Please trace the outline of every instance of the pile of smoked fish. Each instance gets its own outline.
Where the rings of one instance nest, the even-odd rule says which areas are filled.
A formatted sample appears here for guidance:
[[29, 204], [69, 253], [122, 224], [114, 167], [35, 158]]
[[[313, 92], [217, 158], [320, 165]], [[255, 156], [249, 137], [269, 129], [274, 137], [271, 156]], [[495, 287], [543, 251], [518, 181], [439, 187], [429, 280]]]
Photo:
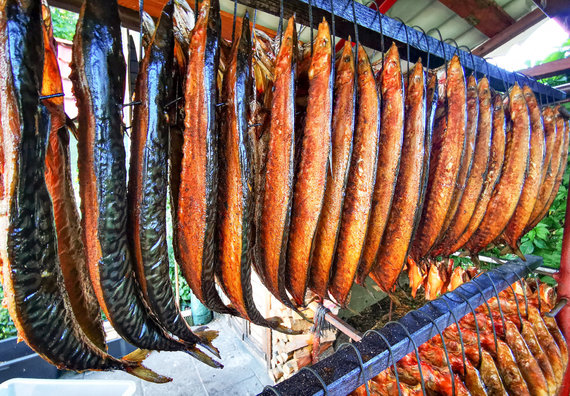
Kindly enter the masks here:
[[[369, 275], [384, 291], [390, 291], [406, 265], [414, 288], [430, 280], [431, 258], [448, 256], [461, 248], [474, 255], [491, 244], [505, 244], [518, 253], [518, 239], [546, 215], [560, 185], [568, 159], [568, 124], [556, 108], [540, 107], [530, 88], [516, 85], [503, 95], [493, 92], [486, 78], [466, 77], [457, 56], [441, 69], [425, 71], [420, 60], [404, 75], [396, 46], [392, 46], [380, 64], [371, 64], [362, 46], [352, 47], [349, 39], [336, 55], [327, 22], [323, 20], [313, 43], [299, 45], [294, 17], [290, 18], [283, 34], [275, 39], [252, 27], [247, 14], [233, 26], [232, 43], [222, 39], [219, 0], [201, 0], [196, 15], [184, 0], [168, 0], [157, 23], [147, 17], [143, 26], [144, 52], [134, 94], [130, 139], [130, 163], [128, 168], [123, 119], [125, 71], [117, 0], [84, 0], [75, 34], [70, 78], [78, 110], [77, 124], [66, 117], [63, 107], [63, 92], [48, 6], [39, 0], [7, 0], [0, 3], [0, 129], [0, 223], [0, 247], [5, 303], [22, 339], [51, 364], [70, 370], [121, 370], [154, 382], [170, 380], [141, 365], [150, 350], [182, 351], [211, 366], [219, 367], [214, 331], [189, 328], [178, 307], [169, 277], [168, 241], [171, 237], [175, 259], [195, 296], [215, 312], [238, 315], [258, 325], [293, 334], [278, 318], [265, 318], [254, 305], [251, 282], [252, 267], [272, 295], [294, 310], [305, 304], [307, 288], [321, 298], [329, 296], [344, 306], [354, 281], [362, 284]], [[121, 337], [139, 349], [119, 360], [107, 354], [101, 311]], [[78, 140], [79, 209], [75, 200], [69, 151], [70, 133]], [[173, 222], [172, 235], [167, 235], [168, 202]]]
[[[558, 395], [568, 362], [568, 351], [567, 344], [554, 318], [540, 314], [553, 308], [556, 295], [550, 287], [541, 285], [533, 290], [527, 282], [513, 285], [485, 303], [425, 343], [418, 347], [418, 353], [412, 352], [366, 383], [370, 394], [383, 396], [460, 395], [482, 396], [487, 395]], [[357, 396], [366, 396], [366, 386], [362, 385], [350, 395]]]

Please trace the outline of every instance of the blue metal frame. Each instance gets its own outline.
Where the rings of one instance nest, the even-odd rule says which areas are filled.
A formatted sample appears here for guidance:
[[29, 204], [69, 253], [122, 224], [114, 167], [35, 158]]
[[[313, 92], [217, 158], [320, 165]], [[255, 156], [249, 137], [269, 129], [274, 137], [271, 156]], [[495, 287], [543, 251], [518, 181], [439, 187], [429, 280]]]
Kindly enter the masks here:
[[[327, 383], [327, 395], [345, 395], [362, 385], [362, 378], [372, 378], [392, 365], [388, 347], [375, 334], [370, 333], [354, 345], [362, 357], [365, 372], [362, 376], [360, 363], [353, 350], [342, 349], [316, 364], [311, 367]], [[467, 303], [454, 292], [449, 292], [417, 310], [426, 315], [418, 315], [411, 311], [399, 321], [408, 331], [417, 345], [421, 345], [438, 334], [433, 324], [423, 316], [430, 316], [442, 330], [455, 323], [449, 307], [458, 319], [472, 312]], [[528, 255], [526, 263], [519, 259], [508, 262], [495, 269], [488, 272], [489, 276], [480, 276], [457, 288], [475, 308], [495, 296], [495, 288], [500, 292], [527, 275], [542, 264], [542, 257]], [[277, 393], [283, 395], [312, 395], [316, 396], [325, 394], [322, 385], [315, 376], [307, 372], [300, 372], [274, 387], [275, 391], [266, 388], [260, 395], [271, 396]], [[395, 361], [399, 360], [414, 350], [413, 345], [403, 329], [398, 324], [389, 324], [379, 330], [391, 344]]]

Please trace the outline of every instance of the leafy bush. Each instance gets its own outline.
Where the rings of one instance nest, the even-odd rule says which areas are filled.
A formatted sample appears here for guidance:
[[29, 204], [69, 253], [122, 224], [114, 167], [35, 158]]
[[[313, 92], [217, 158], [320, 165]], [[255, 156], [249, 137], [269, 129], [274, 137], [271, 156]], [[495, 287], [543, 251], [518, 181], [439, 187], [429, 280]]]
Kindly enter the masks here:
[[78, 14], [73, 12], [54, 7], [50, 7], [51, 12], [54, 35], [57, 38], [63, 39], [67, 40], [72, 41], [75, 33], [75, 29], [78, 19]]

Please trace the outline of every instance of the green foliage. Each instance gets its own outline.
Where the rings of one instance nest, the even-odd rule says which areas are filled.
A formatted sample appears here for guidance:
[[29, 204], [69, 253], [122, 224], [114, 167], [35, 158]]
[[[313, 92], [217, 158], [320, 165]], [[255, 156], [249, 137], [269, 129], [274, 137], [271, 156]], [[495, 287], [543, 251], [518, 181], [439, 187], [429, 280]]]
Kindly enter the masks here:
[[[0, 340], [11, 337], [16, 336], [17, 332], [6, 308], [0, 307]], [[3, 291], [0, 285], [0, 300], [2, 300], [4, 296]]]
[[54, 35], [57, 38], [63, 39], [67, 40], [72, 41], [74, 36], [77, 22], [78, 18], [78, 14], [73, 12], [54, 7], [50, 7], [51, 12]]

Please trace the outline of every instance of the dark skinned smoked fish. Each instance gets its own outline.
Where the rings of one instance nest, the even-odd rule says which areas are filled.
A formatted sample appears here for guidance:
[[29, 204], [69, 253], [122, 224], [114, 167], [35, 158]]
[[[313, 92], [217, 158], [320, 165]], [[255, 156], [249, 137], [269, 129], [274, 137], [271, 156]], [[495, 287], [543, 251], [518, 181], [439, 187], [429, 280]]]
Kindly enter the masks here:
[[448, 249], [461, 235], [467, 226], [473, 214], [488, 173], [488, 169], [491, 146], [492, 128], [492, 118], [493, 112], [491, 104], [491, 93], [487, 78], [483, 77], [478, 84], [479, 115], [478, 119], [477, 136], [472, 168], [459, 205], [454, 217], [438, 247], [433, 250], [432, 255], [435, 256], [442, 255], [447, 256], [454, 253]]
[[522, 256], [518, 249], [518, 242], [529, 220], [538, 197], [540, 187], [545, 154], [545, 138], [542, 118], [537, 100], [533, 92], [526, 84], [523, 88], [523, 93], [529, 110], [531, 126], [529, 167], [519, 202], [511, 219], [507, 225], [500, 239], [504, 240], [513, 250], [518, 252]]
[[[69, 146], [69, 133], [65, 125], [66, 119], [63, 107], [63, 97], [55, 97], [43, 101], [51, 115], [51, 128], [46, 155], [46, 170], [45, 175], [46, 183], [53, 205], [54, 217], [57, 233], [58, 255], [65, 285], [74, 314], [86, 335], [101, 349], [106, 351], [106, 344], [99, 304], [89, 277], [84, 246], [81, 237], [81, 225], [73, 188]], [[43, 27], [45, 52], [42, 88], [42, 96], [64, 93], [58, 63], [56, 44], [54, 40], [49, 6], [43, 1], [42, 6], [44, 23]]]
[[371, 273], [372, 279], [385, 291], [390, 290], [402, 269], [411, 239], [422, 186], [422, 170], [424, 158], [426, 118], [426, 92], [423, 67], [419, 60], [409, 78], [406, 95], [405, 108], [406, 116], [399, 174], [391, 210], [382, 241], [376, 257], [376, 266]]
[[215, 261], [216, 249], [215, 235], [219, 164], [218, 151], [218, 128], [216, 123], [217, 85], [217, 76], [219, 60], [219, 47], [221, 23], [218, 0], [205, 0], [200, 5], [200, 10], [189, 48], [185, 95], [185, 123], [182, 168], [177, 215], [177, 236], [181, 270], [193, 292], [209, 309], [222, 313], [238, 314], [234, 309], [226, 307], [216, 290], [215, 277]]
[[218, 228], [220, 277], [226, 294], [241, 316], [254, 323], [286, 332], [292, 331], [280, 325], [280, 318], [265, 319], [257, 309], [253, 297], [251, 281], [251, 261], [253, 252], [255, 203], [254, 189], [255, 177], [253, 152], [254, 146], [253, 137], [248, 133], [249, 105], [253, 89], [251, 76], [252, 46], [248, 14], [243, 18], [241, 35], [234, 41], [223, 82], [222, 100], [226, 103], [223, 110], [220, 145], [221, 157], [225, 159], [220, 165], [219, 220]]
[[378, 159], [378, 143], [380, 128], [380, 101], [372, 69], [367, 55], [363, 48], [359, 45], [358, 62], [358, 110], [351, 162], [343, 207], [342, 217], [338, 242], [329, 289], [330, 294], [334, 297], [337, 303], [344, 305], [354, 280], [365, 240], [371, 206]]
[[434, 251], [438, 250], [438, 246], [444, 239], [454, 219], [466, 188], [467, 183], [471, 173], [474, 161], [474, 153], [478, 136], [477, 132], [479, 117], [479, 104], [477, 78], [472, 74], [467, 80], [467, 117], [465, 133], [465, 147], [460, 168], [451, 202], [436, 245], [432, 250], [431, 257], [437, 257]]
[[42, 40], [41, 2], [37, 1], [23, 1], [9, 0], [0, 6], [0, 63], [5, 73], [0, 81], [3, 94], [0, 98], [0, 132], [3, 154], [0, 158], [0, 165], [3, 169], [0, 222], [5, 231], [0, 237], [2, 243], [0, 253], [3, 266], [3, 287], [5, 299], [10, 314], [21, 338], [44, 359], [62, 369], [79, 370], [122, 370], [144, 379], [155, 382], [165, 382], [169, 380], [143, 367], [140, 363], [147, 355], [146, 351], [137, 350], [123, 359], [117, 359], [107, 354], [89, 339], [74, 316], [69, 298], [65, 290], [62, 272], [59, 265], [56, 236], [51, 201], [44, 177], [46, 145], [50, 128], [50, 113], [39, 101], [44, 51]]
[[174, 47], [173, 24], [172, 15], [175, 8], [171, 0], [164, 7], [158, 24], [139, 70], [135, 95], [135, 101], [140, 101], [141, 105], [135, 107], [131, 140], [131, 155], [128, 200], [129, 207], [128, 234], [131, 240], [135, 270], [143, 295], [150, 308], [165, 329], [186, 342], [203, 345], [217, 355], [217, 350], [210, 345], [209, 339], [216, 336], [217, 332], [193, 333], [177, 306], [169, 274], [169, 264], [166, 229], [166, 211], [168, 176], [168, 127], [165, 105], [172, 100], [169, 93], [173, 63]]
[[275, 64], [274, 87], [270, 126], [262, 209], [260, 214], [256, 245], [256, 264], [261, 271], [266, 287], [275, 297], [288, 306], [293, 306], [287, 295], [285, 287], [286, 252], [288, 243], [289, 229], [293, 194], [295, 139], [294, 129], [295, 123], [295, 86], [297, 47], [297, 36], [294, 17], [290, 17]]
[[167, 335], [148, 309], [134, 273], [135, 269], [127, 235], [127, 206], [125, 156], [121, 123], [125, 66], [121, 50], [120, 20], [116, 1], [87, 0], [82, 8], [74, 41], [72, 71], [71, 77], [79, 111], [79, 134], [78, 138], [79, 168], [83, 239], [87, 252], [88, 267], [98, 300], [107, 318], [120, 335], [130, 343], [140, 348], [173, 351], [183, 351], [208, 364], [216, 367], [221, 366], [191, 344], [176, 341]]
[[404, 85], [400, 65], [400, 61], [397, 46], [393, 43], [386, 56], [382, 71], [380, 88], [382, 105], [381, 116], [381, 127], [379, 140], [378, 165], [368, 228], [356, 279], [357, 283], [362, 284], [376, 263], [376, 259], [388, 219], [395, 189], [400, 165], [400, 156], [402, 148], [404, 132]]
[[296, 304], [303, 305], [309, 276], [311, 257], [319, 220], [324, 201], [327, 177], [327, 172], [331, 151], [331, 125], [333, 102], [333, 93], [332, 46], [328, 23], [324, 19], [319, 26], [317, 35], [313, 45], [314, 49], [308, 74], [309, 82], [308, 104], [305, 119], [305, 126], [301, 144], [299, 150], [300, 159], [296, 175], [291, 216], [291, 224], [287, 254], [286, 269], [287, 286]]
[[487, 173], [482, 190], [472, 215], [461, 236], [454, 241], [450, 241], [450, 246], [447, 252], [455, 252], [464, 246], [478, 228], [486, 212], [487, 206], [496, 185], [500, 177], [505, 157], [506, 126], [505, 115], [502, 98], [498, 93], [493, 98], [492, 132], [491, 149]]
[[501, 175], [488, 204], [484, 218], [476, 231], [465, 246], [471, 254], [475, 254], [482, 250], [491, 242], [498, 237], [508, 223], [517, 206], [523, 188], [525, 175], [528, 168], [530, 149], [530, 119], [527, 105], [521, 88], [516, 83], [512, 88], [509, 95], [509, 106], [511, 122], [510, 128], [507, 132], [507, 143], [505, 151], [505, 159]]
[[321, 298], [325, 298], [329, 280], [339, 229], [351, 155], [355, 120], [355, 73], [354, 56], [350, 39], [345, 44], [339, 60], [336, 65], [335, 98], [332, 126], [332, 169], [327, 176], [327, 184], [324, 203], [317, 231], [310, 270], [309, 287]]
[[443, 223], [453, 195], [465, 144], [466, 106], [466, 93], [464, 73], [457, 56], [454, 56], [450, 62], [446, 74], [446, 108], [437, 111], [443, 110], [438, 118], [437, 114], [434, 128], [432, 149], [430, 162], [429, 179], [422, 216], [410, 252], [411, 258], [417, 261], [426, 256], [432, 247], [441, 231]]

